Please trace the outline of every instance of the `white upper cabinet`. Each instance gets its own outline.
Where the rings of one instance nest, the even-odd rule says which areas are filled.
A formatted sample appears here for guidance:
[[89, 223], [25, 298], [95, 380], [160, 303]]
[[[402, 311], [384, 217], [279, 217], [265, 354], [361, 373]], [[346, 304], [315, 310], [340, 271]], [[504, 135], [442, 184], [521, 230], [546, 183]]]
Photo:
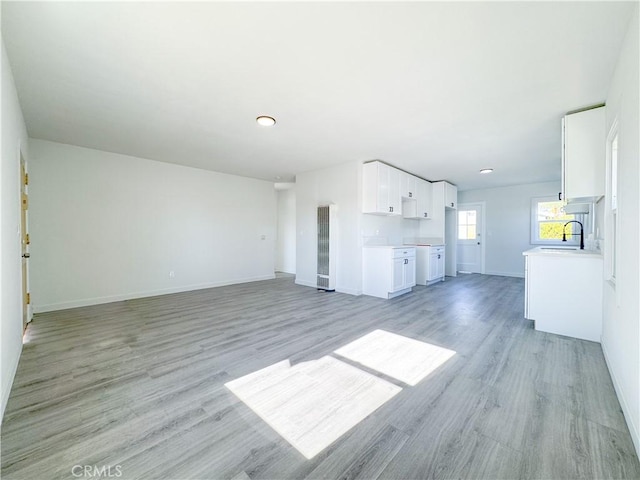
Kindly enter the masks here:
[[416, 189], [417, 182], [418, 178], [406, 172], [401, 171], [399, 172], [400, 178], [400, 193], [401, 197], [410, 199], [415, 198], [417, 194]]
[[430, 182], [416, 177], [412, 177], [415, 179], [415, 192], [411, 198], [403, 197], [402, 208], [403, 217], [410, 219], [432, 219], [432, 186]]
[[444, 181], [445, 208], [457, 209], [457, 187]]
[[417, 182], [417, 216], [421, 219], [431, 219], [433, 214], [432, 211], [432, 194], [433, 196], [432, 188], [432, 184], [426, 180], [418, 179]]
[[367, 213], [385, 215], [401, 215], [400, 176], [400, 171], [383, 163], [378, 161], [363, 164], [363, 213]]
[[[442, 206], [451, 209], [457, 209], [457, 187], [445, 181], [442, 181], [433, 183], [433, 194], [432, 196], [434, 209], [442, 209]], [[439, 216], [440, 213], [444, 216], [444, 212], [437, 212], [434, 211], [435, 216]]]
[[363, 164], [363, 213], [383, 215], [401, 215], [405, 218], [412, 219], [432, 219], [433, 196], [432, 183], [378, 161], [373, 161]]
[[605, 191], [606, 135], [605, 130], [605, 107], [599, 107], [584, 111], [566, 115], [563, 120], [562, 125], [563, 148], [562, 153], [562, 190], [560, 198], [568, 202], [576, 201], [580, 202], [597, 200], [604, 195]]

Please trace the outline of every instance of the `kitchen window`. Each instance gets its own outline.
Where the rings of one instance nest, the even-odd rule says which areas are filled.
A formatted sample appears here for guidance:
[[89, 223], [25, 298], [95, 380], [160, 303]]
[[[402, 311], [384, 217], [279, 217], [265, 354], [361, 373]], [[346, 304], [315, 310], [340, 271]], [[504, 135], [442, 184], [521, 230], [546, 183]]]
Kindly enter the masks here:
[[566, 214], [564, 210], [564, 202], [559, 200], [554, 196], [547, 197], [537, 197], [532, 199], [531, 206], [531, 243], [536, 244], [567, 245], [579, 245], [579, 239], [580, 227], [575, 223], [568, 224], [565, 230], [567, 242], [562, 241], [563, 233], [563, 229], [566, 222], [573, 220], [582, 221], [585, 233], [587, 230], [587, 226], [584, 221], [584, 215]]

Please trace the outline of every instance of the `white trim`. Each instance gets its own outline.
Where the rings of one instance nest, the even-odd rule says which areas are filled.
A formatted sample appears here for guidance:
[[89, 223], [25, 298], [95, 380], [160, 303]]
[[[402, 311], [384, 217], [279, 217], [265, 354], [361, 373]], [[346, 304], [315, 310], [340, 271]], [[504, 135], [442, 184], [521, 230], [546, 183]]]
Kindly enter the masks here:
[[525, 277], [524, 273], [518, 272], [504, 272], [490, 271], [485, 273], [488, 275], [502, 276], [520, 278], [525, 278]]
[[[344, 288], [337, 285], [335, 291], [339, 293], [343, 293], [357, 296], [362, 295], [362, 292], [363, 291], [349, 288]], [[297, 285], [314, 288], [314, 289], [318, 289], [317, 284], [312, 282], [310, 282], [296, 278], [294, 283]]]
[[301, 280], [296, 277], [295, 281], [294, 283], [298, 285], [315, 288], [317, 288], [317, 284], [313, 282], [309, 282], [307, 281]]
[[[29, 205], [25, 213], [25, 224], [22, 226], [22, 191], [23, 187], [22, 169], [22, 165], [24, 165], [24, 173], [28, 176], [29, 172], [28, 165], [28, 161], [24, 152], [22, 139], [19, 143], [19, 168], [20, 172], [19, 185], [19, 193], [20, 197], [18, 201], [20, 210], [19, 214], [20, 222], [19, 253], [22, 255], [23, 241], [23, 235], [30, 233], [29, 224]], [[21, 258], [20, 273], [20, 290], [21, 312], [24, 316], [24, 305], [26, 304], [26, 324], [29, 324], [33, 319], [34, 309], [32, 303], [25, 303], [24, 292], [22, 290], [22, 284], [23, 280], [22, 275], [22, 260]], [[26, 294], [30, 293], [31, 289], [30, 280], [30, 261], [27, 259], [26, 266], [27, 277], [26, 284]], [[29, 184], [24, 186], [25, 192], [28, 198], [30, 197]], [[31, 247], [27, 243], [27, 253], [29, 253]]]
[[[531, 198], [530, 211], [530, 245], [556, 245], [561, 246], [574, 245], [579, 245], [579, 241], [575, 235], [569, 237], [565, 243], [561, 239], [545, 240], [538, 239], [538, 230], [537, 209], [538, 203], [545, 202], [561, 202], [558, 199], [551, 195], [552, 196], [539, 196]], [[559, 222], [564, 223], [563, 220], [548, 221], [551, 222]], [[571, 233], [573, 233], [573, 229], [572, 227]], [[584, 229], [588, 231], [588, 228]]]
[[353, 289], [349, 288], [336, 287], [336, 292], [348, 294], [356, 296], [362, 295], [362, 291], [360, 290]]
[[[610, 284], [615, 293], [616, 305], [620, 307], [620, 290], [616, 288], [616, 281], [615, 272], [619, 271], [619, 258], [615, 258], [615, 251], [619, 252], [619, 238], [618, 234], [620, 230], [619, 226], [618, 203], [616, 198], [616, 208], [614, 209], [612, 203], [612, 188], [614, 181], [612, 178], [613, 169], [612, 146], [613, 139], [619, 136], [619, 128], [618, 117], [614, 119], [607, 135], [606, 144], [605, 186], [604, 227], [604, 237], [605, 239], [603, 252], [604, 264], [604, 280]], [[618, 179], [615, 180], [617, 190]]]
[[267, 275], [202, 284], [190, 285], [186, 286], [125, 294], [116, 295], [63, 302], [51, 304], [37, 305], [33, 307], [35, 313], [40, 313], [67, 309], [95, 305], [133, 299], [149, 297], [212, 288], [223, 286], [267, 280], [275, 278], [275, 274]]
[[638, 456], [640, 456], [640, 440], [639, 429], [633, 422], [633, 417], [630, 413], [630, 408], [626, 401], [626, 397], [622, 388], [622, 384], [618, 381], [613, 369], [611, 368], [607, 351], [606, 345], [602, 340], [601, 344], [606, 364], [611, 377], [615, 392], [622, 409], [625, 421], [629, 429], [632, 440]]
[[[20, 348], [18, 354], [14, 359], [8, 372], [7, 379], [7, 384], [2, 386], [2, 393], [0, 410], [0, 420], [3, 419], [7, 403], [10, 395], [22, 352], [23, 346], [21, 341]], [[20, 318], [20, 322], [22, 325], [22, 318]]]

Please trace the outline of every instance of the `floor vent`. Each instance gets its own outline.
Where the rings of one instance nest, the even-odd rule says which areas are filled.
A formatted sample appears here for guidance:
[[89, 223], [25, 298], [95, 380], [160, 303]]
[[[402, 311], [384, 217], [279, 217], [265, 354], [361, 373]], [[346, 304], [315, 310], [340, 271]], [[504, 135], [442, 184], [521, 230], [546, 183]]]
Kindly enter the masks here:
[[328, 205], [324, 206], [318, 206], [317, 212], [317, 288], [328, 291], [335, 291], [336, 269], [336, 264], [335, 260], [336, 256], [337, 241], [336, 214], [336, 205]]

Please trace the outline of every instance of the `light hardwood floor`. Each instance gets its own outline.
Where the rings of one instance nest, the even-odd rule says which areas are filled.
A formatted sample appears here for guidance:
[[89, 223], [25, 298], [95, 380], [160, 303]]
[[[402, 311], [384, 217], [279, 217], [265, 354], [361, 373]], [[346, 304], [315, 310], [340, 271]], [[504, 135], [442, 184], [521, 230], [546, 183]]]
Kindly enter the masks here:
[[[567, 479], [640, 478], [640, 467], [599, 344], [538, 332], [523, 317], [523, 280], [496, 276], [463, 275], [391, 300], [326, 293], [295, 285], [292, 277], [36, 315], [31, 325], [3, 422], [1, 441], [3, 479], [68, 479], [83, 465], [125, 479], [242, 479], [363, 478], [367, 479], [486, 478]], [[293, 363], [321, 358], [377, 328], [454, 350], [457, 354], [416, 385], [405, 389], [311, 460], [307, 460], [223, 386], [227, 382], [288, 358]]]

